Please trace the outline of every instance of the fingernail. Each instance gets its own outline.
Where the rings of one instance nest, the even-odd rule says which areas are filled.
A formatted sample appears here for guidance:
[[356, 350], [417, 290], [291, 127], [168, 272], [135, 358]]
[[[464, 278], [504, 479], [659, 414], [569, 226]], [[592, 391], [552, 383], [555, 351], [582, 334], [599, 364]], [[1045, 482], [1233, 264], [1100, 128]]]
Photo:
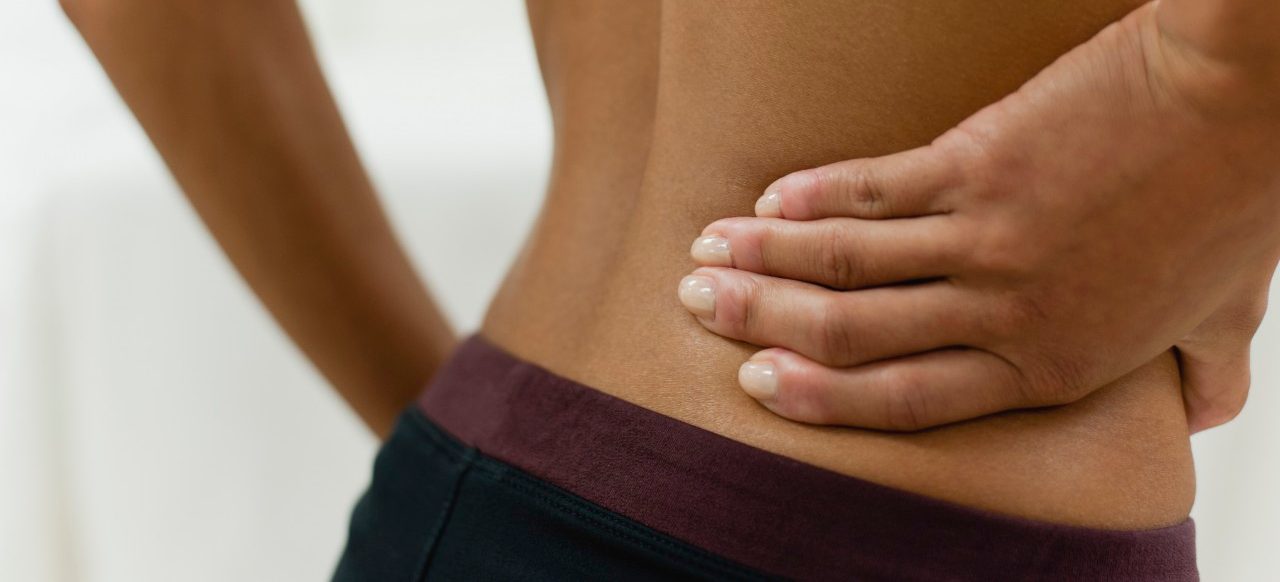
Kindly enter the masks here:
[[728, 267], [733, 265], [730, 251], [730, 244], [728, 239], [720, 236], [704, 236], [696, 239], [691, 248], [691, 257], [701, 265]]
[[715, 310], [715, 287], [714, 280], [705, 276], [689, 275], [680, 282], [678, 294], [680, 300], [687, 309], [699, 317], [714, 320]]
[[777, 392], [777, 377], [773, 363], [757, 361], [748, 361], [740, 367], [738, 377], [741, 387], [752, 397], [758, 400], [770, 400], [774, 398]]
[[776, 218], [782, 216], [780, 205], [781, 194], [779, 190], [775, 188], [766, 192], [763, 196], [758, 199], [755, 204], [755, 213], [757, 217], [772, 217]]

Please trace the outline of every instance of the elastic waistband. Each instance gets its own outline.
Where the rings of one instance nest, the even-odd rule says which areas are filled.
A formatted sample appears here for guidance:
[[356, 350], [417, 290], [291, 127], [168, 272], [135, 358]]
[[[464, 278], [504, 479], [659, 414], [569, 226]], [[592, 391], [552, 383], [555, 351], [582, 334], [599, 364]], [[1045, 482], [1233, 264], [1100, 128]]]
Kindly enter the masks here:
[[780, 576], [803, 579], [956, 580], [960, 579], [1197, 580], [1193, 522], [1145, 531], [1112, 531], [1050, 524], [995, 514], [871, 483], [766, 452], [623, 401], [519, 359], [477, 336], [467, 339], [419, 399], [419, 408], [452, 435], [482, 452], [638, 522], [739, 563]]

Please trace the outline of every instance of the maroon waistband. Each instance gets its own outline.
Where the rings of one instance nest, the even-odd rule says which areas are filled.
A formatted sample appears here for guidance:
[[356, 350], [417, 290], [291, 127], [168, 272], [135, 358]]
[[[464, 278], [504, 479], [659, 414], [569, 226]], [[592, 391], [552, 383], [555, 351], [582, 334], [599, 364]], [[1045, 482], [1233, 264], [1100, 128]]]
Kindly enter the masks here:
[[962, 579], [1197, 580], [1193, 522], [1147, 531], [1112, 531], [1056, 525], [999, 515], [921, 496], [828, 471], [746, 445], [618, 399], [519, 359], [477, 336], [464, 343], [418, 401], [423, 412], [458, 439], [499, 460], [657, 530], [764, 572], [799, 579], [956, 580]]

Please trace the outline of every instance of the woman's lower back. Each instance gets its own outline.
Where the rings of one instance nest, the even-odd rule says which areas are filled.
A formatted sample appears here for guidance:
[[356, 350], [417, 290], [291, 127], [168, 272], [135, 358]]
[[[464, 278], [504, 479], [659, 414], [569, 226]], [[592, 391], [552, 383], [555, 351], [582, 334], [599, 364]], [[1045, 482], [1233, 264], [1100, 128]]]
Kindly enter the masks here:
[[1195, 492], [1176, 360], [1168, 353], [1079, 403], [1050, 410], [1013, 412], [911, 435], [801, 425], [776, 417], [741, 392], [735, 370], [756, 348], [717, 337], [699, 326], [675, 298], [676, 284], [692, 269], [687, 247], [707, 223], [726, 216], [747, 215], [766, 184], [787, 172], [831, 162], [907, 149], [927, 142], [974, 111], [1008, 93], [1050, 61], [1133, 8], [1132, 0], [1085, 0], [1064, 9], [1059, 3], [936, 0], [901, 2], [616, 2], [530, 2], [530, 18], [556, 126], [556, 156], [546, 205], [524, 251], [493, 304], [482, 333], [513, 354], [618, 398], [758, 448], [855, 477], [980, 508], [1049, 521], [1122, 529], [1157, 527], [1185, 520]]

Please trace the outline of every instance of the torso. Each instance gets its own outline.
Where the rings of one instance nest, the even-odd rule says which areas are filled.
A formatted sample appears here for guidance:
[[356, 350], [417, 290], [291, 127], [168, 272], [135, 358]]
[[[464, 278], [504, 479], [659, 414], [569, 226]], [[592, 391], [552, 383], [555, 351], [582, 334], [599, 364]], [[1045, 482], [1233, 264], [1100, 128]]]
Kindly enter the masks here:
[[986, 509], [1052, 521], [1115, 528], [1157, 527], [1185, 520], [1193, 496], [1194, 482], [1176, 364], [1169, 353], [1081, 402], [1051, 410], [1014, 412], [916, 434], [895, 434], [801, 425], [776, 417], [745, 396], [736, 384], [736, 369], [755, 348], [715, 336], [698, 325], [676, 299], [676, 283], [693, 268], [687, 248], [705, 225], [720, 217], [749, 215], [764, 186], [785, 173], [834, 161], [888, 153], [923, 144], [983, 106], [1012, 91], [1055, 58], [1137, 6], [1133, 0], [1080, 0], [1067, 8], [1056, 2], [927, 0], [919, 3], [833, 0], [791, 3], [732, 1], [667, 2], [530, 0], [529, 15], [554, 119], [555, 157], [545, 206], [529, 241], [493, 303], [481, 333], [516, 355], [624, 400], [759, 448], [868, 480]]

